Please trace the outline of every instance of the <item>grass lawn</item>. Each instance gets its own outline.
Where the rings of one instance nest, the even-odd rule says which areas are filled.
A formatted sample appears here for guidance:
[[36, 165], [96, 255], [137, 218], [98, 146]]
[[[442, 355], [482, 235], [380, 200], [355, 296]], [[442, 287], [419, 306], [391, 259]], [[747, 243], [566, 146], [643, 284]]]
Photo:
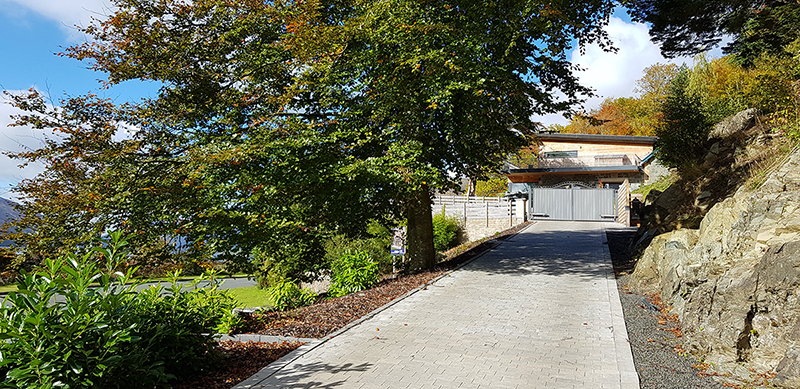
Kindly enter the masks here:
[[0, 293], [6, 293], [14, 291], [17, 291], [17, 285], [12, 283], [13, 284], [4, 285], [0, 286]]
[[256, 286], [249, 287], [237, 288], [227, 290], [237, 301], [236, 308], [242, 308], [259, 307], [268, 305], [266, 298], [266, 290], [260, 289]]
[[663, 192], [680, 178], [676, 173], [672, 173], [650, 184], [641, 186], [639, 189], [632, 191], [632, 193], [642, 193], [645, 199], [651, 190], [657, 190]]

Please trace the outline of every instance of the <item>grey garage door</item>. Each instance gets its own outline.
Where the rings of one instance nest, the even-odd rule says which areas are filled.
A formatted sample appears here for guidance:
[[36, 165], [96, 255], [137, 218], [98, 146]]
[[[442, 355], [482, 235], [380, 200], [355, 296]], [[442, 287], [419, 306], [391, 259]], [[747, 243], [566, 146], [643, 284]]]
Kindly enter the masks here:
[[529, 191], [530, 198], [530, 214], [533, 219], [566, 220], [605, 221], [615, 221], [615, 189], [576, 188], [567, 189], [533, 188]]

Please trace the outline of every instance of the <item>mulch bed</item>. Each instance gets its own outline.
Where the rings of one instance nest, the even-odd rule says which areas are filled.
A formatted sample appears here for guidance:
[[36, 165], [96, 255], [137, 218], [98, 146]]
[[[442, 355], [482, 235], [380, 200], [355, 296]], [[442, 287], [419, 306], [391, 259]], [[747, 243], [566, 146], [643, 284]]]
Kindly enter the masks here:
[[[371, 289], [334, 299], [321, 299], [312, 305], [285, 312], [268, 312], [243, 315], [244, 323], [235, 333], [255, 333], [269, 335], [304, 338], [323, 338], [374, 310], [470, 260], [497, 245], [502, 241], [517, 233], [529, 224], [525, 223], [479, 241], [468, 243], [445, 252], [444, 260], [433, 269], [419, 273], [401, 276], [396, 279], [387, 278]], [[222, 352], [223, 358], [219, 369], [204, 376], [172, 386], [177, 389], [200, 388], [229, 388], [248, 378], [270, 363], [282, 357], [303, 344], [299, 342], [266, 343], [258, 342], [227, 342], [218, 342], [218, 350]]]
[[321, 338], [339, 329], [421, 285], [447, 272], [447, 268], [437, 267], [436, 269], [394, 279], [383, 280], [374, 288], [342, 297], [331, 299], [324, 299], [312, 305], [285, 312], [268, 312], [243, 315], [244, 324], [236, 333], [254, 333], [268, 335], [302, 338]]
[[197, 388], [212, 389], [228, 389], [253, 375], [270, 363], [280, 358], [304, 344], [300, 342], [287, 342], [273, 343], [224, 341], [218, 343], [216, 348], [222, 355], [222, 367], [215, 372], [173, 385], [173, 389], [193, 389]]

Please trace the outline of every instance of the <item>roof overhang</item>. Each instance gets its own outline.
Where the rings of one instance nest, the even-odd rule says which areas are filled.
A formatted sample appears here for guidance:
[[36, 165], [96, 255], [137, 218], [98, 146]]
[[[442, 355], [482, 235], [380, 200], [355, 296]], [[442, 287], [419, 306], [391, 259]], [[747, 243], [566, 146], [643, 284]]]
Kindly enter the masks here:
[[647, 145], [652, 146], [658, 139], [658, 137], [650, 136], [609, 135], [587, 134], [561, 133], [538, 133], [537, 136], [540, 141], [559, 142], [599, 143], [616, 144], [641, 145]]
[[639, 173], [640, 169], [636, 166], [632, 165], [626, 165], [624, 166], [605, 166], [583, 167], [569, 167], [547, 168], [517, 169], [511, 169], [501, 172], [513, 183], [538, 182], [542, 176], [551, 175], [588, 175], [617, 173], [628, 174]]

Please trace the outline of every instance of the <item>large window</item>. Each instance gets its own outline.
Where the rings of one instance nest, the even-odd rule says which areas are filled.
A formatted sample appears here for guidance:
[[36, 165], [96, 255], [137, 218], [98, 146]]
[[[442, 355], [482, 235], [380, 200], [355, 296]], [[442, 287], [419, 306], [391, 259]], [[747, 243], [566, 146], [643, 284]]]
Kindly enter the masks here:
[[577, 157], [578, 155], [578, 151], [576, 150], [571, 150], [569, 151], [556, 151], [544, 152], [542, 156], [544, 158], [554, 158], [573, 157]]

